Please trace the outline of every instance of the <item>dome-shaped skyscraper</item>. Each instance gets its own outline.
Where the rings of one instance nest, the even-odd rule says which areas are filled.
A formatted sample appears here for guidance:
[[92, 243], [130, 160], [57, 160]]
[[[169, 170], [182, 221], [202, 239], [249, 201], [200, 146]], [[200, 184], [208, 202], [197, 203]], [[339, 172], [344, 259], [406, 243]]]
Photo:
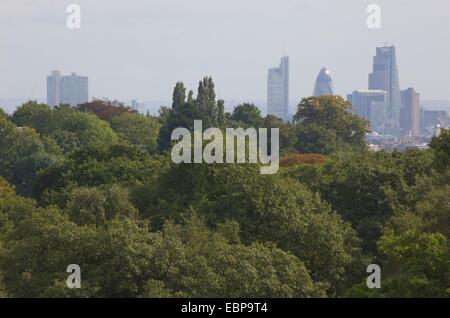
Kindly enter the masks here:
[[318, 75], [316, 80], [315, 85], [313, 96], [315, 96], [334, 95], [334, 88], [333, 81], [331, 77], [331, 72], [325, 67], [323, 67], [320, 71]]

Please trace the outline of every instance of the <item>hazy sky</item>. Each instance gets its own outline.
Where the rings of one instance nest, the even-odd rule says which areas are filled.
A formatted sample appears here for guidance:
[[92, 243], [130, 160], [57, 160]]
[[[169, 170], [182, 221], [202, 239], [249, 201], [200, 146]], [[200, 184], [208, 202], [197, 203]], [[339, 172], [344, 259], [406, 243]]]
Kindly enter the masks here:
[[[413, 87], [426, 99], [450, 99], [449, 79], [450, 69], [450, 0], [194, 0], [0, 0], [0, 97], [27, 98], [46, 97], [46, 76], [54, 69], [90, 76], [90, 96], [122, 99], [157, 100], [169, 100], [175, 81], [182, 80], [190, 88], [196, 89], [198, 80], [205, 75], [213, 76], [220, 97], [226, 99], [246, 99], [265, 100], [267, 69], [278, 64], [283, 53], [291, 57], [291, 101], [312, 93], [315, 78], [321, 67], [326, 66], [331, 70], [337, 92], [344, 95], [354, 90], [367, 88], [367, 80], [376, 46], [392, 42], [397, 48], [401, 88]], [[81, 30], [69, 30], [66, 25], [66, 8], [71, 2], [81, 5]], [[367, 29], [367, 5], [378, 3], [382, 9], [382, 30]]]

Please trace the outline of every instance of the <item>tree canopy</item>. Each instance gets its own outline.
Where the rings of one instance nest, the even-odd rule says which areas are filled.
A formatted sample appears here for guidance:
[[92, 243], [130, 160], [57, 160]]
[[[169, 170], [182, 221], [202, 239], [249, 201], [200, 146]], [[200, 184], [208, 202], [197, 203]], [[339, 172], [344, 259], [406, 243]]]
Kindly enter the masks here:
[[[293, 122], [286, 122], [272, 115], [264, 116], [256, 104], [237, 104], [231, 113], [225, 113], [225, 101], [217, 99], [213, 79], [205, 76], [199, 83], [196, 94], [179, 81], [174, 87], [171, 105], [163, 106], [156, 116], [142, 114], [117, 101], [96, 100], [74, 107], [63, 105], [52, 108], [34, 101], [24, 103], [10, 116], [0, 110], [0, 297], [365, 297], [450, 297], [450, 208], [449, 131], [445, 130], [431, 141], [430, 149], [384, 152], [370, 152], [366, 147], [367, 122], [349, 112], [349, 104], [337, 96], [309, 97], [300, 101]], [[259, 164], [175, 164], [170, 157], [172, 130], [181, 127], [193, 130], [194, 120], [203, 120], [203, 128], [279, 128], [281, 167], [276, 175], [261, 175]], [[368, 264], [379, 264], [382, 271], [382, 289], [369, 289], [366, 284]], [[71, 289], [66, 286], [68, 264], [78, 264], [82, 271], [82, 289]]]

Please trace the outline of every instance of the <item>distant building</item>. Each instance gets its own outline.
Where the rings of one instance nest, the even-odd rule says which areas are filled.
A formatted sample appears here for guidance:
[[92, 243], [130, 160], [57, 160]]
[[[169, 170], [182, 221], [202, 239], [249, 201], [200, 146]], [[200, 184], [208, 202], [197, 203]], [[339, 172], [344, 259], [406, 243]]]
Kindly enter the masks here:
[[436, 128], [446, 128], [450, 127], [450, 120], [448, 112], [444, 110], [440, 111], [438, 110], [424, 110], [422, 114], [422, 130], [425, 134], [429, 134], [433, 135]]
[[399, 80], [396, 56], [396, 50], [394, 46], [385, 46], [376, 48], [376, 55], [373, 59], [373, 72], [369, 74], [369, 90], [382, 90], [387, 92], [386, 124], [385, 125], [388, 133], [394, 135], [399, 135], [401, 101], [399, 84]]
[[52, 107], [62, 104], [65, 104], [73, 106], [87, 102], [89, 100], [88, 85], [88, 77], [82, 76], [77, 76], [74, 72], [67, 76], [62, 76], [59, 71], [52, 71], [51, 75], [47, 77], [47, 104]]
[[334, 95], [334, 88], [333, 81], [331, 77], [331, 72], [325, 67], [323, 67], [320, 71], [316, 79], [313, 95], [314, 96]]
[[61, 95], [60, 91], [61, 85], [61, 75], [59, 71], [52, 71], [52, 74], [49, 76], [47, 76], [47, 105], [48, 105], [52, 107], [60, 104], [61, 102]]
[[383, 90], [358, 90], [347, 96], [348, 101], [352, 104], [352, 112], [357, 115], [368, 120], [369, 121], [371, 130], [380, 134], [385, 134], [385, 122], [387, 103], [387, 92]]
[[270, 68], [268, 72], [267, 85], [267, 114], [276, 116], [284, 120], [287, 120], [289, 113], [289, 57], [283, 57], [281, 60], [280, 66], [276, 68]]
[[421, 131], [420, 122], [421, 124], [420, 115], [420, 96], [413, 88], [409, 88], [401, 91], [401, 95], [402, 107], [400, 113], [400, 127], [401, 131], [404, 135], [419, 136], [421, 135]]

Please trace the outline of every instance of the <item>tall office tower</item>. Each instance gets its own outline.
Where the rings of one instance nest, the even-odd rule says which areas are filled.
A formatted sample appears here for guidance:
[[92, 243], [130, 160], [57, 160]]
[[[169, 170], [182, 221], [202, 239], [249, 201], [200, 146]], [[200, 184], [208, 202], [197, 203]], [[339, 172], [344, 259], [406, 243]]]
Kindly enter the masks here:
[[421, 124], [420, 113], [420, 94], [416, 93], [413, 88], [409, 88], [401, 91], [401, 95], [402, 107], [400, 113], [400, 127], [403, 134], [414, 136], [421, 136], [420, 122]]
[[47, 105], [52, 107], [60, 104], [60, 89], [61, 75], [59, 71], [52, 71], [52, 74], [49, 76], [47, 76]]
[[313, 95], [314, 96], [334, 95], [334, 87], [333, 82], [331, 76], [331, 72], [325, 67], [323, 67], [320, 71], [316, 79]]
[[282, 57], [281, 62], [279, 67], [275, 68], [270, 68], [268, 73], [267, 84], [267, 114], [274, 115], [284, 120], [287, 120], [289, 115], [289, 57]]
[[381, 134], [385, 134], [385, 122], [386, 112], [387, 96], [387, 92], [382, 90], [358, 90], [347, 96], [348, 101], [352, 104], [352, 112], [357, 115], [368, 120], [369, 121], [371, 130]]
[[52, 107], [62, 104], [65, 104], [73, 106], [87, 102], [89, 98], [88, 89], [88, 77], [78, 76], [74, 73], [68, 76], [61, 76], [60, 71], [53, 71], [51, 75], [47, 77], [47, 104]]
[[369, 90], [383, 90], [387, 92], [386, 126], [387, 133], [395, 135], [399, 134], [400, 115], [401, 101], [399, 83], [399, 79], [396, 58], [396, 51], [394, 46], [384, 46], [376, 49], [376, 55], [373, 59], [373, 72], [369, 74]]

